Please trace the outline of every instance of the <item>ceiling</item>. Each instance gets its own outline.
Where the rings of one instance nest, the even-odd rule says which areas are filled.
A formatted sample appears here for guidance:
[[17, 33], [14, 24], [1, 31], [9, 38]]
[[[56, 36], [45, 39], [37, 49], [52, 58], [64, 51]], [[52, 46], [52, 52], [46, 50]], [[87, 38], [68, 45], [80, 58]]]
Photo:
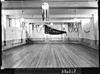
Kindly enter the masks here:
[[82, 1], [80, 2], [89, 1], [98, 1], [96, 0], [4, 0], [7, 1], [76, 1], [74, 2], [78, 1], [76, 2]]
[[[8, 17], [13, 18], [17, 18], [22, 17], [27, 18], [40, 19], [42, 18], [41, 13], [42, 15], [42, 11], [41, 7], [43, 2], [47, 2], [49, 5], [49, 17], [52, 19], [64, 19], [72, 17], [83, 17], [81, 18], [87, 17], [87, 18], [91, 16], [91, 14], [93, 14], [98, 11], [98, 2], [95, 0], [6, 0], [2, 2], [2, 14], [9, 15], [11, 15]], [[23, 10], [23, 14], [22, 12]]]

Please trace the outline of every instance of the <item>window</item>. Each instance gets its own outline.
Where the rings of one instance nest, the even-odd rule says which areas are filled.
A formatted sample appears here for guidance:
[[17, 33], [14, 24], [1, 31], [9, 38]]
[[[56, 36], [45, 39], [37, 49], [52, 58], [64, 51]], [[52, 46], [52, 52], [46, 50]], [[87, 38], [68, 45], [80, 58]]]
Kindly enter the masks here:
[[16, 19], [16, 28], [19, 28], [20, 30], [20, 19]]
[[11, 24], [12, 27], [15, 27], [16, 25], [15, 21], [16, 23], [16, 20], [14, 19], [12, 19]]

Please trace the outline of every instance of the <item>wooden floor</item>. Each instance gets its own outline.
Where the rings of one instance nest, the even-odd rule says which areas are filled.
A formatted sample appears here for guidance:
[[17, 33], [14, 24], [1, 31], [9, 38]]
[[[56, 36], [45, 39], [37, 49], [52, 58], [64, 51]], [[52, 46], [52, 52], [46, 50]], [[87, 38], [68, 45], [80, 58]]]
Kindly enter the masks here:
[[99, 51], [94, 49], [89, 48], [85, 46], [74, 44], [30, 44], [32, 45], [28, 45], [19, 47], [12, 49], [7, 50], [2, 52], [2, 66], [6, 68], [41, 68], [39, 67], [46, 68], [58, 68], [61, 67], [59, 68], [67, 67], [65, 68], [76, 67], [99, 67]]

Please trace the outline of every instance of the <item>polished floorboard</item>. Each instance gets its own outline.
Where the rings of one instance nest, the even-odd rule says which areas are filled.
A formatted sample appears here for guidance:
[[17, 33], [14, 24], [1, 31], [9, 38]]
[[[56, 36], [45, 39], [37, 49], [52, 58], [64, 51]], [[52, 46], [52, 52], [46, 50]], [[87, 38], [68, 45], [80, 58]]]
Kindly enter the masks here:
[[63, 68], [67, 67], [65, 68], [80, 67], [99, 67], [99, 50], [93, 49], [82, 45], [74, 44], [55, 44], [50, 43], [46, 44], [32, 44], [19, 47], [11, 49], [6, 50], [2, 52], [2, 67], [7, 68]]

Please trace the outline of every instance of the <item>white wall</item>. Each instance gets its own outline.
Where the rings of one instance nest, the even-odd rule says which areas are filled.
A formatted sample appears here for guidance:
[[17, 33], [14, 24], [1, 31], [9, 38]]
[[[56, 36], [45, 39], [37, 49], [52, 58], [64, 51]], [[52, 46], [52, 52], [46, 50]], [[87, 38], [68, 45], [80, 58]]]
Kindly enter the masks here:
[[36, 27], [35, 25], [33, 32], [32, 30], [33, 33], [32, 38], [42, 38], [40, 39], [45, 38], [44, 27], [42, 26]]
[[[99, 13], [95, 12], [93, 17], [91, 18], [93, 19], [81, 19], [81, 24], [82, 22], [79, 32], [79, 34], [75, 32], [69, 33], [68, 31], [68, 27], [66, 23], [65, 26], [64, 32], [65, 31], [67, 32], [67, 36], [65, 34], [59, 35], [49, 35], [44, 33], [44, 28], [42, 26], [44, 25], [42, 25], [37, 28], [36, 29], [36, 25], [34, 26], [34, 30], [32, 30], [32, 26], [29, 27], [29, 23], [31, 22], [33, 23], [35, 21], [40, 21], [37, 19], [26, 19], [25, 22], [27, 29], [28, 32], [32, 38], [43, 38], [41, 39], [48, 38], [54, 39], [69, 38], [67, 37], [71, 38], [81, 38], [93, 40], [99, 40], [99, 36], [98, 23], [98, 14]], [[9, 16], [3, 16], [3, 22], [4, 20], [3, 25], [4, 27], [6, 24], [6, 40], [8, 40], [21, 39], [21, 36], [23, 39], [26, 38], [26, 30], [23, 30], [23, 33], [19, 26], [21, 25], [20, 20], [21, 19], [16, 19], [15, 23], [12, 23], [16, 25], [15, 27], [13, 26], [9, 27]], [[51, 27], [61, 30], [62, 26], [61, 28], [61, 25], [64, 25], [64, 24], [59, 25], [60, 24], [56, 25], [58, 24], [55, 24], [52, 26]], [[2, 28], [2, 41], [4, 41], [4, 34], [3, 36], [4, 32]], [[90, 31], [89, 33], [85, 33], [84, 30], [90, 30]], [[82, 30], [81, 28], [82, 26]], [[21, 35], [22, 32], [22, 36]], [[10, 23], [11, 25], [11, 22]]]
[[[82, 38], [88, 39], [92, 39], [93, 33], [91, 37], [92, 28], [91, 30], [92, 26], [91, 27], [92, 23], [91, 25], [91, 19], [84, 19], [80, 20], [82, 21]], [[90, 29], [90, 32], [86, 33], [83, 31], [89, 31]]]
[[[63, 38], [63, 40], [65, 36], [66, 38], [69, 37], [64, 34], [56, 35], [45, 34], [43, 25], [40, 25], [38, 28], [35, 23], [34, 30], [32, 32], [32, 38], [37, 39], [48, 39], [48, 38], [52, 40], [59, 40]], [[59, 25], [55, 24], [51, 26], [49, 26], [56, 29], [61, 30], [62, 26], [61, 28], [61, 24]], [[65, 31], [69, 30], [66, 28], [68, 28], [66, 24], [64, 32]]]
[[[20, 26], [20, 21], [19, 20], [21, 19], [14, 19], [14, 22], [9, 22], [9, 16], [3, 15], [2, 18], [3, 19], [2, 26], [3, 27], [2, 30], [2, 41], [4, 41], [4, 29], [3, 28], [7, 29], [6, 30], [5, 32], [6, 36], [5, 34], [6, 40], [7, 41], [12, 40], [16, 40], [21, 39], [21, 36], [24, 40], [26, 37], [26, 33], [25, 32], [27, 31], [23, 30], [23, 34], [21, 29]], [[21, 35], [22, 32], [22, 37]], [[10, 26], [9, 27], [9, 25], [10, 25]]]
[[[93, 15], [91, 19], [84, 19], [80, 20], [82, 21], [82, 37], [86, 39], [95, 40], [99, 40], [99, 36], [98, 23], [98, 13], [95, 13], [94, 16]], [[85, 33], [84, 30], [90, 30], [90, 32], [89, 33]]]
[[[43, 24], [39, 23], [38, 22], [39, 26], [40, 27], [35, 26], [38, 24], [36, 23], [34, 24], [34, 28], [32, 31], [32, 26], [29, 26], [29, 23], [33, 22], [31, 21], [32, 22], [27, 22], [27, 29], [30, 35], [33, 39], [44, 39], [48, 38], [46, 39], [50, 38], [52, 40], [58, 40], [63, 39], [63, 40], [69, 37], [70, 38], [78, 39], [80, 37], [78, 36], [83, 37], [79, 35], [77, 32], [75, 32], [69, 33], [68, 30], [68, 25], [66, 24], [58, 23], [60, 24], [54, 23], [54, 24], [50, 26], [49, 24], [49, 26], [56, 29], [66, 31], [67, 32], [67, 36], [66, 34], [54, 35], [46, 34], [44, 33], [44, 29]], [[26, 21], [28, 21], [27, 19]], [[63, 26], [64, 24], [64, 28]], [[30, 29], [30, 30], [29, 31], [29, 29]], [[80, 31], [81, 31], [81, 30], [80, 29]], [[80, 32], [80, 34], [81, 34], [81, 33]]]
[[99, 11], [95, 12], [94, 17], [94, 24], [95, 28], [94, 26], [95, 30], [95, 34], [96, 40], [99, 40], [99, 33], [98, 20], [98, 12]]
[[2, 26], [2, 41], [4, 41], [4, 30]]
[[[19, 28], [13, 27], [8, 27], [10, 28], [6, 28], [6, 38], [7, 42], [9, 40], [14, 40], [21, 39], [21, 30], [17, 29]], [[26, 37], [25, 31], [23, 31], [22, 36], [23, 39], [27, 38]]]
[[7, 22], [6, 24], [7, 20], [7, 17], [9, 16], [4, 15], [0, 16], [2, 17], [1, 21], [2, 19], [2, 26], [1, 24], [2, 28], [2, 41], [5, 41], [5, 36], [4, 35], [6, 34], [4, 34], [6, 27]]

